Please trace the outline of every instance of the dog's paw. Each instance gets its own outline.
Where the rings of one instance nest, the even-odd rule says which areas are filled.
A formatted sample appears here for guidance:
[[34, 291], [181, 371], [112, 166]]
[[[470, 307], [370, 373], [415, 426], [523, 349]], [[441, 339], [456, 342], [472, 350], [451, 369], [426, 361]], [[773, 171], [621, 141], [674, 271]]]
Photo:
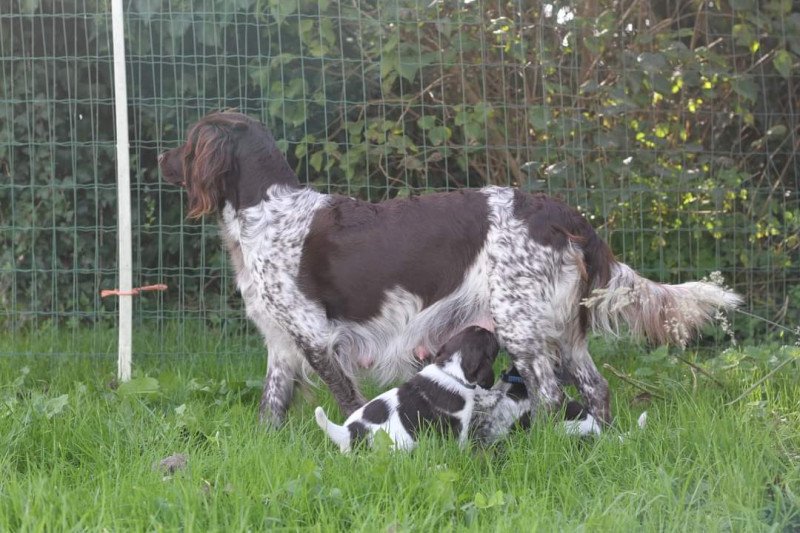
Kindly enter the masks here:
[[258, 420], [261, 427], [268, 431], [281, 429], [285, 422], [285, 417], [280, 417], [275, 415], [268, 410], [267, 411], [261, 412], [259, 414]]
[[165, 474], [170, 475], [182, 469], [186, 468], [188, 462], [187, 455], [180, 453], [176, 453], [165, 458], [153, 465], [153, 469], [162, 471]]

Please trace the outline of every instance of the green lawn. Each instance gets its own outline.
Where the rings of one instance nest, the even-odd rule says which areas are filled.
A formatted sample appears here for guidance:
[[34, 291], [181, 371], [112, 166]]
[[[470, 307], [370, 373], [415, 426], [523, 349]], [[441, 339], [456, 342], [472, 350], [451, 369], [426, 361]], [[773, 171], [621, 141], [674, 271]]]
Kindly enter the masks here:
[[[73, 330], [61, 340], [58, 331], [0, 340], [0, 354], [38, 353], [0, 357], [0, 531], [127, 530], [241, 531], [274, 528], [330, 531], [551, 530], [626, 531], [744, 531], [800, 529], [800, 386], [797, 361], [787, 363], [741, 400], [725, 406], [784, 361], [800, 357], [798, 348], [749, 348], [701, 357], [691, 351], [684, 354], [720, 383], [661, 350], [651, 351], [624, 342], [592, 344], [595, 360], [646, 384], [656, 395], [648, 401], [635, 386], [606, 370], [614, 395], [614, 412], [623, 431], [632, 428], [641, 410], [649, 411], [648, 426], [621, 441], [615, 431], [588, 441], [570, 438], [544, 422], [492, 448], [460, 450], [453, 442], [429, 436], [414, 453], [391, 453], [382, 448], [343, 457], [314, 424], [311, 410], [320, 401], [341, 421], [326, 390], [310, 389], [298, 396], [286, 427], [269, 433], [255, 424], [264, 362], [251, 342], [241, 346], [216, 343], [205, 356], [189, 355], [159, 338], [164, 354], [137, 357], [133, 385], [114, 390], [113, 334], [90, 345], [108, 347], [106, 353], [66, 357], [58, 351], [81, 352]], [[152, 465], [176, 452], [187, 455], [188, 467], [168, 477]], [[137, 345], [144, 352], [152, 338]]]

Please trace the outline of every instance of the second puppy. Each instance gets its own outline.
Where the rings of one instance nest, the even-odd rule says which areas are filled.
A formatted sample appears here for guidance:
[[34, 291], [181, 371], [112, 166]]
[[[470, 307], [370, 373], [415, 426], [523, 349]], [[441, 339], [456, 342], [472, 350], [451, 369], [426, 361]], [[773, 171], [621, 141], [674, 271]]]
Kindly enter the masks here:
[[494, 376], [492, 365], [499, 351], [499, 345], [493, 333], [476, 325], [465, 329], [450, 339], [439, 351], [431, 364], [424, 368], [407, 382], [378, 396], [356, 411], [341, 425], [334, 424], [327, 417], [322, 407], [316, 407], [315, 414], [316, 422], [340, 448], [341, 452], [347, 452], [359, 441], [366, 439], [371, 444], [376, 431], [385, 430], [393, 441], [395, 449], [411, 450], [416, 446], [418, 433], [427, 426], [439, 433], [452, 433], [462, 446], [468, 438], [473, 411], [476, 386], [488, 389], [493, 386]]
[[[484, 444], [490, 444], [503, 438], [516, 427], [527, 429], [531, 426], [531, 413], [533, 406], [524, 381], [513, 364], [507, 371], [503, 372], [499, 381], [490, 389], [477, 391], [474, 398], [473, 418], [471, 424], [474, 438]], [[568, 435], [584, 436], [601, 434], [601, 425], [578, 401], [570, 400], [565, 405], [563, 427]]]

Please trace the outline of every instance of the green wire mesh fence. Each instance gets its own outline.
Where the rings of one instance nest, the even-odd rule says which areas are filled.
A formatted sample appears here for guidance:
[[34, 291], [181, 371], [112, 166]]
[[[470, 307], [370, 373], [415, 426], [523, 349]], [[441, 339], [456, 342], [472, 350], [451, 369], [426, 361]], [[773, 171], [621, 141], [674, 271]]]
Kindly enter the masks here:
[[[164, 339], [189, 346], [200, 337], [206, 350], [219, 351], [234, 337], [255, 350], [261, 343], [250, 333], [213, 220], [186, 221], [182, 193], [159, 181], [156, 154], [179, 144], [192, 121], [213, 110], [235, 107], [269, 124], [301, 178], [317, 189], [375, 200], [454, 188], [501, 184], [559, 195], [585, 213], [622, 259], [653, 279], [677, 282], [721, 271], [729, 284], [746, 295], [748, 311], [794, 328], [800, 317], [800, 226], [798, 138], [800, 15], [788, 1], [529, 1], [131, 0], [125, 2], [134, 230], [134, 286], [166, 282], [168, 292], [141, 296], [135, 304], [136, 329], [150, 333], [143, 351], [162, 352]], [[11, 0], [0, 8], [0, 327], [16, 338], [73, 339], [72, 345], [51, 347], [57, 353], [113, 351], [114, 300], [100, 300], [98, 290], [116, 286], [116, 198], [110, 17], [107, 2], [98, 0]], [[777, 333], [769, 324], [739, 316], [733, 321], [740, 337], [757, 340]]]

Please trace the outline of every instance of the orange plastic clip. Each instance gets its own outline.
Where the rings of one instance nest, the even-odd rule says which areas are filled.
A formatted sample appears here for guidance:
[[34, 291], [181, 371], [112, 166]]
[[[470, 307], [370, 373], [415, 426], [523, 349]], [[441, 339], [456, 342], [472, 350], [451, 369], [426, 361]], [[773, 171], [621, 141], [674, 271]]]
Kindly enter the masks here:
[[143, 291], [164, 291], [168, 288], [166, 284], [153, 284], [155, 285], [141, 286], [143, 287], [134, 288], [129, 291], [124, 291], [116, 289], [101, 290], [100, 294], [101, 298], [117, 295], [129, 295], [134, 296], [138, 294]]

